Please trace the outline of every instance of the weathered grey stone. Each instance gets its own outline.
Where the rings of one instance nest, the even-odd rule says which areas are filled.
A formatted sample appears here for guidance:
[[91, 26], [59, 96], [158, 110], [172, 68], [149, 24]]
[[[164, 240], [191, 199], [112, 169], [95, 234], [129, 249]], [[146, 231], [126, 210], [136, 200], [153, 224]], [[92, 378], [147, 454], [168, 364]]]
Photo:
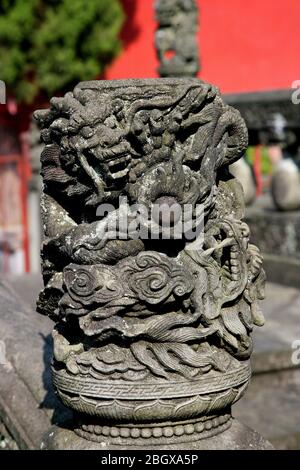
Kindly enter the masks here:
[[300, 339], [300, 323], [299, 319], [300, 303], [300, 289], [267, 283], [266, 298], [261, 304], [266, 318], [266, 326], [263, 332], [257, 329], [254, 334], [254, 353], [252, 357], [254, 376], [242, 402], [236, 404], [233, 408], [233, 413], [235, 417], [245, 422], [270, 440], [276, 449], [300, 449], [300, 363], [291, 359], [298, 354], [294, 346]]
[[19, 449], [17, 444], [13, 437], [1, 419], [1, 414], [0, 416], [0, 450], [17, 450]]
[[[283, 369], [289, 370], [294, 374], [293, 369], [298, 368], [296, 375], [300, 373], [299, 366], [293, 365], [291, 361], [292, 350], [291, 345], [294, 340], [300, 338], [299, 325], [299, 308], [300, 290], [273, 284], [267, 284], [266, 297], [262, 305], [267, 320], [264, 329], [257, 329], [254, 334], [254, 352], [251, 359], [254, 374], [249, 391], [240, 406], [235, 406], [233, 412], [236, 417], [260, 432], [269, 439], [276, 448], [300, 448], [299, 431], [299, 405], [295, 397], [297, 391], [296, 376], [283, 375], [283, 379], [287, 377], [287, 386], [282, 379], [279, 386], [274, 381], [278, 372]], [[50, 427], [53, 413], [55, 423], [58, 417], [62, 417], [62, 406], [56, 398], [50, 381], [46, 386], [43, 378], [45, 374], [43, 367], [29, 367], [30, 376], [25, 379], [33, 383], [38, 392], [35, 396], [30, 409], [24, 396], [24, 384], [22, 368], [18, 369], [13, 387], [15, 395], [20, 397], [19, 405], [27, 412], [19, 412], [18, 399], [11, 405], [2, 406], [0, 410], [0, 422], [5, 420], [6, 426], [0, 424], [0, 435], [5, 436], [5, 441], [8, 448], [15, 447], [27, 448], [21, 433], [17, 433], [19, 428], [25, 429], [29, 435], [31, 448], [38, 448], [46, 430]], [[38, 317], [32, 308], [26, 309], [26, 323], [32, 332], [26, 339], [26, 351], [23, 345], [24, 340], [18, 336], [24, 326], [24, 319], [18, 308], [8, 309], [8, 316], [1, 312], [7, 311], [7, 303], [0, 297], [1, 332], [8, 330], [14, 335], [14, 341], [20, 355], [25, 355], [26, 361], [31, 364], [33, 351], [36, 358], [43, 358], [45, 368], [51, 363], [52, 347], [45, 349], [41, 334], [46, 338], [51, 335], [52, 324], [47, 317]], [[41, 284], [39, 276], [26, 275], [18, 277], [11, 277], [10, 284], [19, 296], [18, 301], [23, 311], [25, 303], [29, 306], [33, 303]], [[7, 376], [4, 369], [0, 365], [0, 395], [3, 400], [10, 400], [11, 394], [7, 392]], [[27, 418], [38, 409], [38, 414], [34, 415], [35, 425]], [[9, 295], [12, 303], [16, 296], [9, 287]], [[274, 413], [272, 402], [276, 403], [277, 409], [285, 412]], [[258, 400], [260, 404], [258, 409], [253, 400]], [[36, 336], [39, 340], [36, 349]], [[47, 421], [43, 420], [46, 412]], [[15, 327], [10, 328], [11, 321]], [[12, 357], [8, 349], [8, 357]], [[263, 379], [264, 372], [267, 379]]]
[[43, 144], [40, 138], [40, 130], [36, 121], [32, 116], [29, 129], [27, 133], [27, 139], [29, 147], [30, 163], [31, 164], [32, 176], [30, 182], [30, 190], [40, 192], [41, 190], [41, 182], [40, 173], [41, 165], [40, 158], [41, 152], [43, 148]]
[[[153, 446], [201, 448], [202, 441], [224, 432], [231, 426], [231, 405], [240, 398], [250, 380], [251, 333], [254, 325], [262, 326], [264, 319], [257, 300], [263, 298], [265, 277], [259, 250], [249, 243], [249, 229], [243, 221], [244, 207], [241, 187], [228, 171], [228, 166], [241, 156], [247, 145], [247, 131], [239, 113], [225, 104], [214, 87], [195, 79], [158, 79], [151, 80], [98, 81], [82, 83], [64, 97], [51, 99], [51, 109], [37, 112], [45, 147], [41, 156], [44, 193], [42, 206], [45, 237], [42, 253], [45, 288], [39, 296], [38, 310], [55, 321], [53, 379], [59, 398], [76, 413], [70, 427], [78, 436], [106, 448], [134, 446], [148, 448]], [[175, 211], [169, 221], [172, 229], [165, 240], [166, 208], [174, 204], [183, 210], [188, 203], [192, 217], [189, 233], [183, 230], [175, 237], [178, 215]], [[149, 210], [156, 206], [152, 221], [161, 240], [149, 236], [149, 219], [140, 217], [132, 205], [139, 203]], [[100, 216], [96, 209], [100, 203], [114, 204], [113, 210]], [[197, 236], [190, 240], [191, 230], [197, 231], [204, 224], [203, 241]], [[123, 220], [136, 223], [134, 231], [124, 231]], [[120, 196], [128, 198], [128, 205], [120, 204]], [[196, 210], [200, 203], [203, 210], [201, 218]]]
[[[52, 419], [54, 423], [71, 415], [59, 402], [55, 397], [51, 381], [50, 368], [52, 352], [51, 323], [48, 318], [39, 317], [25, 303], [24, 299], [19, 298], [8, 284], [1, 282], [0, 287], [0, 417], [4, 427], [20, 449], [35, 449], [39, 448], [41, 437], [47, 430]], [[42, 282], [35, 278], [36, 292]], [[53, 414], [54, 409], [58, 412]]]
[[299, 288], [287, 287], [279, 284], [267, 283], [266, 288], [266, 299], [262, 301], [262, 306], [266, 320], [266, 324], [264, 330], [258, 329], [254, 331], [254, 353], [251, 359], [252, 365], [255, 373], [270, 372], [287, 369], [300, 368], [300, 364], [293, 364], [292, 359], [292, 355], [295, 350], [292, 347], [294, 342], [300, 340], [300, 323], [299, 319], [300, 303], [300, 293]]
[[155, 4], [156, 18], [158, 26], [155, 36], [155, 43], [157, 54], [160, 64], [158, 70], [160, 76], [165, 77], [185, 77], [196, 76], [199, 70], [199, 54], [197, 40], [197, 33], [199, 22], [199, 15], [196, 0], [156, 0]]
[[53, 427], [47, 434], [42, 441], [41, 448], [45, 450], [58, 450], [63, 448], [70, 450], [140, 450], [193, 450], [197, 451], [206, 450], [272, 450], [273, 446], [256, 432], [232, 418], [232, 423], [230, 427], [221, 434], [211, 435], [210, 437], [193, 442], [191, 439], [187, 442], [176, 443], [176, 439], [172, 439], [171, 443], [167, 445], [159, 445], [147, 447], [147, 445], [139, 446], [134, 443], [131, 447], [125, 446], [123, 442], [116, 446], [113, 442], [94, 443], [81, 438], [65, 426], [64, 428]]
[[[254, 375], [248, 392], [238, 406], [234, 406], [233, 415], [260, 432], [277, 448], [300, 449], [299, 428], [299, 404], [296, 398], [297, 390], [297, 377], [300, 371], [291, 361], [292, 350], [291, 345], [294, 340], [300, 338], [299, 308], [300, 294], [299, 289], [266, 283], [266, 299], [261, 303], [266, 319], [266, 326], [262, 329], [256, 329], [254, 336], [254, 350], [251, 360]], [[10, 278], [10, 284], [19, 296], [18, 302], [21, 307], [7, 308], [7, 303], [0, 295], [1, 332], [10, 331], [20, 355], [25, 355], [28, 364], [32, 363], [32, 350], [37, 358], [44, 358], [44, 367], [29, 367], [29, 371], [32, 375], [26, 379], [35, 384], [36, 393], [31, 409], [21, 413], [15, 401], [12, 407], [4, 406], [0, 409], [0, 436], [2, 436], [3, 448], [28, 448], [17, 431], [20, 428], [25, 429], [29, 435], [32, 448], [38, 448], [45, 432], [51, 425], [52, 416], [56, 406], [59, 411], [55, 412], [54, 421], [62, 414], [61, 406], [49, 381], [47, 387], [43, 381], [44, 369], [51, 363], [52, 347], [45, 349], [41, 334], [46, 338], [51, 335], [52, 324], [47, 317], [38, 317], [31, 307], [41, 285], [41, 279], [37, 276], [28, 275]], [[26, 410], [27, 402], [23, 399], [24, 389], [23, 371], [21, 367], [17, 372], [13, 386], [14, 392], [20, 399], [20, 406]], [[2, 400], [10, 400], [11, 394], [7, 393], [5, 369], [0, 365], [0, 395]], [[24, 350], [24, 339], [19, 337], [24, 325], [24, 318], [19, 312], [27, 305], [26, 314], [26, 322], [32, 333], [26, 337], [26, 349]], [[34, 427], [29, 420], [30, 410], [38, 411]], [[282, 380], [276, 382], [276, 374], [286, 368], [287, 374], [281, 375]], [[9, 287], [10, 304], [16, 296]], [[45, 395], [52, 405], [44, 408]], [[31, 344], [36, 344], [36, 336], [39, 340], [37, 348]], [[274, 409], [272, 403], [276, 403], [276, 413]], [[45, 411], [47, 418], [46, 424], [44, 420]], [[8, 357], [12, 356], [8, 348]], [[11, 417], [7, 419], [7, 410]], [[13, 329], [8, 325], [13, 322]], [[259, 401], [259, 408], [255, 405]], [[37, 428], [38, 432], [34, 438]]]
[[279, 209], [283, 211], [295, 210], [300, 209], [300, 174], [299, 167], [291, 158], [282, 160], [276, 167], [272, 179], [271, 190], [275, 206]]
[[263, 254], [268, 254], [274, 256], [290, 257], [293, 259], [300, 259], [300, 211], [291, 211], [283, 212], [275, 209], [273, 202], [268, 194], [256, 199], [255, 204], [247, 208], [245, 219], [250, 228], [252, 242], [259, 245]]
[[299, 288], [300, 284], [300, 259], [291, 257], [276, 255], [264, 254], [264, 264], [267, 275], [267, 277], [271, 282], [283, 285], [283, 286]]
[[[250, 426], [254, 426], [257, 431], [268, 437], [276, 449], [290, 449], [299, 450], [300, 446], [300, 368], [297, 369], [256, 375], [245, 395], [244, 400], [233, 407], [233, 415]], [[258, 419], [259, 416], [264, 419]]]
[[249, 205], [255, 200], [256, 192], [256, 187], [254, 179], [253, 173], [249, 164], [248, 165], [243, 157], [241, 159], [234, 163], [230, 166], [230, 171], [233, 176], [237, 178], [237, 179], [241, 184], [243, 189], [244, 195], [245, 205]]

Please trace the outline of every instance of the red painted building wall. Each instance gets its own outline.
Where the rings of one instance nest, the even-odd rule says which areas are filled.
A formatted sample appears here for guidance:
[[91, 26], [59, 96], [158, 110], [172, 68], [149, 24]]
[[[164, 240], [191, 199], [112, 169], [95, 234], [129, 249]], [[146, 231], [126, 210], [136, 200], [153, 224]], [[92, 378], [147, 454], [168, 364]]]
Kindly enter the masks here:
[[[300, 79], [300, 0], [198, 0], [200, 15], [200, 27], [198, 37], [202, 66], [200, 77], [219, 86], [223, 93], [253, 91], [286, 88], [290, 88], [293, 80]], [[110, 67], [105, 75], [106, 79], [138, 77], [156, 77], [157, 61], [153, 42], [156, 25], [154, 15], [154, 0], [123, 0], [124, 8], [129, 16], [122, 34], [124, 49], [122, 53]]]

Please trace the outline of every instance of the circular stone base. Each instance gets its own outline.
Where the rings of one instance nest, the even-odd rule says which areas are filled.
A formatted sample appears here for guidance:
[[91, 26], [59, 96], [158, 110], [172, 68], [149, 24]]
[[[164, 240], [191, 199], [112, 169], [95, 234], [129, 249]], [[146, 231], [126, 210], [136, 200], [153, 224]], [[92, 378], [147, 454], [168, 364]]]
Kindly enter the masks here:
[[161, 445], [162, 446], [175, 445], [199, 440], [209, 438], [226, 430], [231, 426], [232, 422], [231, 414], [227, 413], [219, 416], [208, 416], [196, 419], [183, 421], [148, 424], [143, 424], [110, 426], [95, 424], [79, 423], [78, 428], [74, 427], [74, 432], [85, 439], [103, 444], [107, 443], [110, 446], [137, 446], [145, 447]]
[[149, 445], [138, 445], [138, 443], [131, 445], [125, 442], [120, 445], [111, 442], [110, 438], [99, 439], [99, 442], [90, 441], [77, 435], [67, 424], [65, 428], [53, 426], [44, 437], [41, 444], [41, 449], [46, 450], [143, 450], [236, 450], [272, 450], [273, 446], [256, 432], [252, 430], [235, 419], [232, 419], [232, 425], [224, 431], [216, 435], [207, 438], [179, 443], [175, 443], [171, 438], [169, 444], [155, 445], [149, 438]]

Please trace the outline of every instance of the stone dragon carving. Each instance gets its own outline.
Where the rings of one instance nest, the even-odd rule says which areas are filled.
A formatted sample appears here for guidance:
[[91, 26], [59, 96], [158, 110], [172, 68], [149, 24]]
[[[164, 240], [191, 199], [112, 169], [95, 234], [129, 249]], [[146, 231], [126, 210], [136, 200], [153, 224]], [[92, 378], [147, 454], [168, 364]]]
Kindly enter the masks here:
[[[264, 319], [257, 303], [263, 296], [265, 278], [260, 251], [249, 243], [249, 229], [242, 220], [244, 213], [241, 185], [229, 174], [228, 166], [241, 156], [247, 145], [247, 131], [239, 112], [225, 104], [213, 86], [193, 78], [82, 82], [62, 98], [52, 98], [50, 109], [36, 112], [45, 146], [41, 156], [44, 186], [42, 208], [45, 238], [42, 249], [42, 262], [45, 287], [38, 299], [38, 311], [51, 317], [55, 321], [53, 379], [61, 401], [75, 411], [75, 431], [84, 438], [100, 442], [152, 445], [169, 442], [170, 437], [176, 441], [195, 440], [220, 432], [230, 426], [231, 405], [240, 398], [250, 378], [251, 331], [254, 325], [262, 325]], [[158, 239], [127, 234], [117, 225], [117, 234], [109, 232], [109, 222], [123, 213], [133, 223], [137, 214], [132, 208], [136, 203], [148, 208], [174, 202], [181, 207], [189, 203], [194, 215], [198, 204], [203, 208], [202, 222], [204, 229], [203, 244], [195, 247], [183, 233], [182, 238]], [[97, 216], [97, 206], [111, 203], [115, 210]], [[120, 197], [127, 197], [128, 205], [120, 205]], [[157, 217], [157, 224], [160, 228], [164, 221]]]

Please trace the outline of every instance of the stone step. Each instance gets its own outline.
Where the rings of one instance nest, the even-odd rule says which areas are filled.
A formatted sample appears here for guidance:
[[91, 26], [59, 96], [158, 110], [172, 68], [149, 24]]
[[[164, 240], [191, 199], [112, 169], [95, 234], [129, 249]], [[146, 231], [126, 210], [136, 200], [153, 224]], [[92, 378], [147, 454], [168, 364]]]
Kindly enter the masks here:
[[[42, 436], [49, 428], [51, 422], [55, 422], [70, 416], [70, 412], [63, 407], [56, 397], [52, 384], [51, 375], [52, 340], [50, 332], [53, 326], [51, 321], [46, 317], [36, 314], [14, 291], [10, 285], [0, 280], [0, 344], [1, 348], [0, 367], [0, 419], [2, 431], [0, 429], [0, 441], [9, 442], [9, 435], [13, 438], [17, 446], [22, 449], [33, 449], [38, 448]], [[33, 282], [32, 289], [35, 293], [36, 287]]]
[[280, 211], [275, 208], [271, 198], [270, 194], [265, 194], [256, 199], [253, 205], [247, 207], [245, 221], [249, 225], [251, 236], [251, 241], [259, 247], [263, 254], [277, 255], [285, 257], [289, 257], [300, 260], [300, 210], [288, 211]]
[[296, 341], [300, 341], [300, 289], [294, 288], [272, 283], [267, 283], [266, 288], [266, 299], [260, 303], [265, 316], [266, 322], [263, 328], [256, 328], [254, 331], [254, 352], [252, 358], [253, 369], [254, 373], [269, 372], [300, 367], [300, 364], [294, 364], [291, 357], [296, 350], [292, 348]]
[[267, 373], [254, 375], [252, 380], [244, 396], [237, 404], [233, 406], [233, 415], [241, 421], [257, 431], [271, 442], [276, 449], [285, 449], [300, 450], [300, 369], [278, 371], [275, 373]]
[[234, 406], [233, 415], [257, 431], [265, 437], [278, 449], [300, 449], [300, 364], [293, 364], [292, 355], [296, 350], [291, 347], [295, 341], [300, 341], [300, 290], [295, 288], [273, 283], [267, 283], [266, 290], [266, 298], [262, 303], [262, 308], [266, 319], [266, 323], [263, 328], [257, 328], [254, 332], [254, 352], [252, 357], [253, 375], [250, 385], [241, 401]]

